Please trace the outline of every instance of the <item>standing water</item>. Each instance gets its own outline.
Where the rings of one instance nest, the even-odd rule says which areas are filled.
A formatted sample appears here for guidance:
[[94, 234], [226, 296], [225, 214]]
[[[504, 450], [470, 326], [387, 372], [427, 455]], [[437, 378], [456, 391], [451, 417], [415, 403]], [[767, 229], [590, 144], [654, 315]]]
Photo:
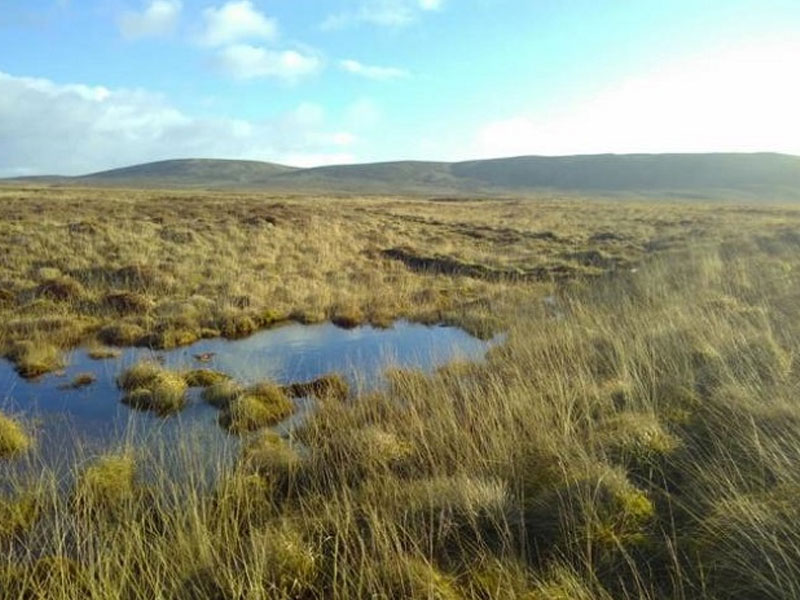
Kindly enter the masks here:
[[[328, 323], [313, 325], [291, 324], [261, 332], [241, 340], [210, 339], [170, 351], [158, 352], [141, 348], [127, 348], [116, 358], [98, 361], [90, 358], [84, 348], [72, 352], [66, 370], [31, 381], [20, 378], [8, 361], [0, 361], [0, 404], [5, 411], [34, 419], [43, 454], [59, 454], [78, 443], [85, 447], [103, 447], [112, 445], [133, 429], [146, 433], [168, 434], [185, 425], [200, 426], [211, 442], [224, 440], [228, 435], [216, 425], [217, 410], [203, 403], [197, 390], [191, 390], [186, 408], [179, 414], [165, 419], [134, 411], [120, 402], [122, 395], [116, 384], [116, 377], [138, 361], [157, 359], [170, 369], [210, 368], [223, 372], [246, 384], [268, 379], [284, 384], [307, 381], [334, 372], [343, 375], [358, 392], [381, 386], [383, 374], [387, 367], [416, 368], [429, 371], [455, 360], [479, 361], [498, 339], [482, 341], [456, 327], [434, 326], [398, 321], [391, 328], [381, 329], [367, 325], [345, 330]], [[77, 374], [90, 373], [97, 378], [92, 385], [76, 389], [66, 387]], [[299, 400], [298, 413], [289, 423], [296, 423], [311, 403], [307, 400]], [[206, 362], [197, 362], [198, 355], [205, 355]]]

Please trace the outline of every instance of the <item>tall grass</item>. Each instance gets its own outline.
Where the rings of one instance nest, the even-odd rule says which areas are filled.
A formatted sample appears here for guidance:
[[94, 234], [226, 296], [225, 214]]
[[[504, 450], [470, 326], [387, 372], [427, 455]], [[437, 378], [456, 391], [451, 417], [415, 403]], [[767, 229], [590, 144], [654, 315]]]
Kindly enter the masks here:
[[410, 371], [392, 372], [388, 389], [350, 400], [321, 396], [317, 411], [287, 440], [260, 431], [245, 439], [240, 457], [232, 464], [217, 456], [214, 478], [190, 434], [170, 448], [128, 448], [74, 465], [73, 485], [56, 484], [48, 472], [30, 480], [10, 472], [0, 511], [5, 527], [0, 527], [0, 587], [5, 598], [253, 598], [586, 599], [795, 598], [800, 596], [800, 408], [796, 393], [800, 376], [794, 356], [800, 346], [800, 260], [795, 242], [785, 237], [702, 246], [650, 262], [636, 272], [565, 286], [558, 299], [517, 305], [507, 343], [492, 350], [485, 364], [448, 366], [430, 377]]

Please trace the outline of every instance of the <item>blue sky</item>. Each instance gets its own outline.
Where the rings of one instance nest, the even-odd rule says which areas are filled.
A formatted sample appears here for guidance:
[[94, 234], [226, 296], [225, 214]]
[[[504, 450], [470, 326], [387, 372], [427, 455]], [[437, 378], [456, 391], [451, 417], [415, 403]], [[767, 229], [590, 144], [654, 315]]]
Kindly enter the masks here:
[[526, 154], [550, 155], [607, 152], [718, 151], [778, 151], [800, 154], [800, 77], [800, 1], [669, 0], [231, 0], [0, 0], [0, 176], [49, 173], [75, 174], [146, 161], [193, 156], [266, 160], [301, 165], [404, 159], [456, 160]]

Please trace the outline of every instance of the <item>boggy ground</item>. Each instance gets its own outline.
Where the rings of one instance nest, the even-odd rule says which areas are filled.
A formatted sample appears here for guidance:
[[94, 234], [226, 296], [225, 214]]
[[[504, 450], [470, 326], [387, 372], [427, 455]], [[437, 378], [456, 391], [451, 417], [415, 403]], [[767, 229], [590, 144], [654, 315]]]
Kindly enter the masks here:
[[[239, 337], [286, 319], [313, 322], [329, 319], [346, 327], [365, 322], [383, 325], [400, 316], [422, 321], [455, 322], [482, 336], [508, 326], [509, 308], [523, 299], [551, 294], [555, 283], [631, 268], [647, 254], [681, 245], [688, 239], [715, 237], [737, 226], [734, 216], [708, 208], [625, 204], [572, 199], [430, 201], [389, 198], [283, 198], [252, 194], [107, 190], [0, 188], [0, 352], [16, 363], [22, 376], [35, 376], [61, 367], [63, 349], [86, 342], [101, 356], [104, 346], [142, 345], [166, 349], [212, 336]], [[495, 318], [488, 318], [486, 306], [492, 305]]]
[[[798, 404], [800, 332], [800, 216], [794, 209], [556, 201], [453, 202], [287, 199], [284, 220], [304, 215], [311, 229], [291, 229], [315, 248], [325, 247], [325, 230], [350, 243], [315, 256], [346, 283], [363, 311], [394, 281], [401, 283], [392, 301], [413, 290], [453, 304], [398, 305], [409, 311], [442, 311], [508, 327], [508, 343], [492, 351], [484, 364], [451, 364], [430, 377], [416, 372], [391, 372], [389, 389], [356, 398], [320, 397], [317, 411], [288, 439], [263, 430], [247, 435], [241, 455], [210, 470], [190, 431], [180, 444], [167, 447], [121, 447], [114, 453], [77, 459], [71, 483], [37, 467], [28, 423], [0, 418], [0, 452], [6, 457], [0, 510], [0, 588], [8, 598], [355, 598], [584, 600], [595, 599], [709, 599], [796, 598], [800, 593], [800, 408]], [[378, 257], [383, 250], [402, 247], [409, 253], [499, 269], [561, 264], [597, 272], [565, 254], [592, 251], [626, 260], [611, 276], [576, 276], [545, 282], [415, 267], [402, 260]], [[333, 282], [309, 260], [307, 286], [334, 290]], [[162, 247], [157, 223], [141, 227], [142, 247]], [[219, 278], [255, 299], [259, 278], [240, 283], [219, 271]], [[136, 212], [172, 211], [178, 200], [161, 207], [149, 192]], [[257, 211], [257, 198], [227, 199], [233, 211]], [[190, 259], [176, 259], [175, 282], [190, 281]], [[253, 234], [266, 245], [270, 231], [291, 245], [276, 216], [275, 228]], [[190, 249], [185, 243], [154, 257], [179, 256]], [[301, 281], [288, 262], [279, 266], [289, 281]], [[369, 291], [349, 278], [357, 273], [369, 277]], [[268, 306], [267, 296], [251, 302], [250, 311]], [[88, 297], [107, 291], [81, 283]], [[150, 291], [152, 303], [176, 301]], [[53, 203], [79, 192], [54, 192]], [[40, 284], [30, 279], [15, 295]], [[229, 223], [232, 238], [246, 235]], [[175, 461], [184, 477], [174, 481]]]

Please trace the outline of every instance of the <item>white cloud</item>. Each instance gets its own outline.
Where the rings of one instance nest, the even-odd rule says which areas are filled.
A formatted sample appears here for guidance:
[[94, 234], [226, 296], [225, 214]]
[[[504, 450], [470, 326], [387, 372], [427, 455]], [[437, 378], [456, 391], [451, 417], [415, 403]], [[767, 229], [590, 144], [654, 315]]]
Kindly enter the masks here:
[[142, 37], [166, 35], [173, 31], [179, 18], [182, 8], [182, 0], [152, 0], [142, 12], [127, 11], [120, 18], [119, 25], [123, 36], [128, 39], [133, 39]]
[[322, 64], [321, 58], [310, 54], [304, 54], [294, 50], [275, 50], [244, 44], [235, 44], [221, 49], [216, 56], [216, 64], [221, 71], [236, 79], [245, 80], [249, 79], [270, 77], [292, 82], [318, 71]]
[[140, 90], [114, 89], [76, 84], [62, 85], [48, 80], [13, 76], [0, 72], [0, 177], [44, 173], [78, 174], [149, 161], [185, 157], [207, 157], [280, 161], [299, 164], [317, 164], [331, 160], [352, 162], [353, 156], [341, 151], [355, 143], [355, 134], [341, 128], [347, 121], [347, 110], [338, 123], [330, 121], [321, 107], [307, 103], [299, 105], [295, 110], [258, 121], [217, 117], [195, 117], [176, 108], [159, 95]]
[[277, 35], [277, 24], [275, 20], [268, 17], [254, 7], [252, 2], [248, 0], [232, 0], [218, 8], [212, 7], [206, 8], [203, 12], [203, 17], [205, 28], [201, 37], [201, 42], [210, 46], [221, 46], [247, 40], [259, 39], [264, 40], [274, 40]]
[[421, 11], [439, 10], [443, 4], [443, 0], [360, 0], [352, 9], [330, 15], [322, 22], [321, 28], [325, 30], [340, 29], [353, 24], [364, 23], [381, 26], [398, 27], [407, 25], [415, 20]]
[[369, 66], [352, 59], [346, 59], [339, 62], [340, 67], [347, 72], [356, 75], [362, 76], [370, 79], [381, 80], [388, 80], [407, 77], [409, 73], [402, 69], [391, 67]]
[[800, 43], [791, 41], [746, 44], [731, 50], [722, 50], [669, 65], [659, 70], [630, 79], [603, 91], [586, 101], [546, 115], [519, 115], [485, 124], [476, 134], [470, 154], [474, 156], [500, 156], [530, 154], [550, 154], [652, 152], [750, 151], [769, 150], [800, 154], [800, 121], [797, 117], [797, 108], [800, 104], [800, 89], [793, 76], [800, 68]]

